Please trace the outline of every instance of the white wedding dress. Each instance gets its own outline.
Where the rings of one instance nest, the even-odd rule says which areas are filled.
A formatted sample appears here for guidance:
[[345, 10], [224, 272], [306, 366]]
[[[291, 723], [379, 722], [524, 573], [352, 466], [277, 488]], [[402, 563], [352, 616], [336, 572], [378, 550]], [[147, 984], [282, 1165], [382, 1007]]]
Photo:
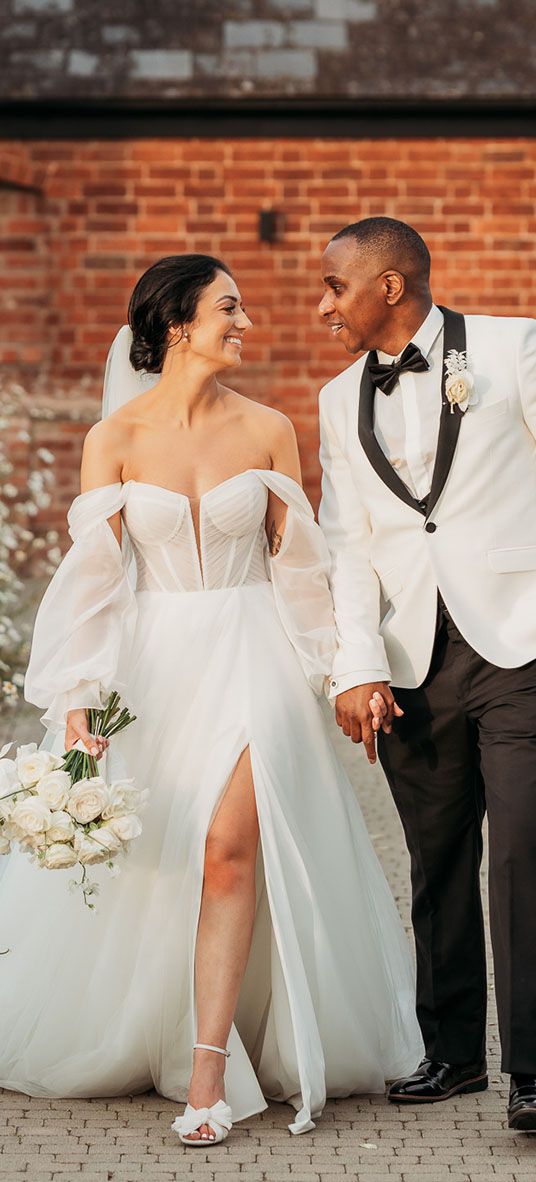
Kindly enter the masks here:
[[[33, 866], [23, 854], [11, 854], [0, 887], [0, 971], [0, 1086], [38, 1096], [83, 1097], [137, 1093], [154, 1087], [167, 1098], [186, 1100], [195, 1038], [194, 957], [207, 830], [241, 752], [249, 746], [260, 827], [257, 911], [251, 952], [229, 1045], [225, 1085], [235, 1121], [263, 1110], [267, 1098], [289, 1101], [298, 1110], [292, 1132], [309, 1130], [328, 1097], [383, 1091], [385, 1080], [414, 1069], [423, 1047], [414, 1012], [414, 972], [399, 916], [367, 834], [355, 795], [330, 745], [316, 696], [330, 667], [334, 635], [325, 543], [303, 492], [292, 479], [269, 470], [249, 470], [218, 485], [200, 499], [199, 553], [190, 502], [182, 493], [134, 481], [89, 491], [75, 499], [68, 518], [73, 545], [49, 585], [39, 612], [27, 682], [28, 699], [48, 707], [45, 722], [55, 734], [54, 750], [62, 752], [65, 709], [100, 704], [114, 686], [138, 719], [111, 743], [109, 761], [122, 757], [128, 774], [151, 793], [142, 828], [116, 880], [102, 866], [90, 868], [101, 887], [96, 915], [87, 911], [78, 892], [68, 892], [69, 871], [52, 873]], [[283, 544], [277, 558], [268, 558], [264, 523], [269, 488], [289, 506]], [[125, 542], [121, 551], [106, 519], [121, 509]]]

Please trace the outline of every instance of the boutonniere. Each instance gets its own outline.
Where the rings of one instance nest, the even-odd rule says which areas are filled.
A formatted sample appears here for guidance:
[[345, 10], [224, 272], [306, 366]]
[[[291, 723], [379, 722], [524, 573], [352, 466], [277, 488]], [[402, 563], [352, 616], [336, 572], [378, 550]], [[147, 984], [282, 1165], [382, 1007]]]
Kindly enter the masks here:
[[464, 351], [450, 350], [445, 360], [446, 378], [445, 388], [446, 396], [450, 404], [450, 413], [454, 413], [457, 406], [461, 413], [464, 413], [469, 405], [474, 405], [478, 400], [474, 387], [474, 378], [468, 367], [467, 353]]

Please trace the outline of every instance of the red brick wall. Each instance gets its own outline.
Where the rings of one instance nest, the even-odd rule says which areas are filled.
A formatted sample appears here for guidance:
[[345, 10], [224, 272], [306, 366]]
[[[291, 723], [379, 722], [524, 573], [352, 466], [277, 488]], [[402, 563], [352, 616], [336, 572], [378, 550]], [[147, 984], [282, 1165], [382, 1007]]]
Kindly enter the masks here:
[[[347, 364], [348, 358], [319, 325], [315, 307], [320, 294], [319, 257], [326, 240], [346, 222], [380, 212], [410, 221], [425, 237], [432, 251], [434, 298], [463, 310], [534, 316], [536, 305], [536, 141], [514, 140], [171, 140], [108, 142], [36, 142], [14, 147], [0, 143], [0, 364], [16, 367], [30, 386], [38, 374], [57, 405], [61, 442], [62, 500], [75, 492], [82, 425], [66, 419], [65, 403], [75, 410], [79, 378], [87, 376], [90, 396], [97, 400], [107, 346], [124, 319], [128, 294], [141, 271], [163, 254], [192, 250], [221, 254], [234, 270], [256, 329], [249, 335], [245, 363], [236, 378], [238, 388], [285, 410], [294, 420], [300, 438], [306, 487], [316, 502], [318, 492], [316, 402], [319, 385]], [[283, 240], [274, 246], [257, 242], [257, 214], [265, 206], [285, 211], [286, 228]], [[34, 187], [22, 192], [1, 189], [4, 178]]]

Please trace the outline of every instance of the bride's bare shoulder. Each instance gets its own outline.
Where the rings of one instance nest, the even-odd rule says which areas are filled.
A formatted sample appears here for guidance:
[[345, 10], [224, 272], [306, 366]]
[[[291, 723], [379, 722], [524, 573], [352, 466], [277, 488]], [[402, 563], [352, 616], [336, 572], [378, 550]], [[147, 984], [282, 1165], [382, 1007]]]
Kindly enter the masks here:
[[264, 465], [286, 473], [301, 484], [301, 472], [296, 433], [293, 424], [285, 414], [273, 407], [260, 403], [249, 397], [232, 392], [238, 401], [236, 405], [242, 438], [248, 438], [251, 448], [265, 455]]
[[84, 440], [81, 470], [82, 486], [86, 487], [115, 482], [121, 479], [124, 462], [132, 436], [133, 426], [132, 419], [124, 415], [122, 408], [105, 419], [94, 424], [88, 432]]
[[232, 395], [236, 401], [236, 408], [243, 421], [254, 431], [258, 431], [265, 438], [276, 441], [295, 437], [295, 429], [290, 419], [282, 412], [275, 408], [259, 402], [251, 397], [229, 389], [228, 393]]
[[121, 448], [123, 444], [128, 442], [133, 430], [133, 422], [131, 417], [124, 415], [122, 408], [103, 420], [96, 422], [87, 433], [84, 443], [84, 452], [105, 449], [114, 451]]

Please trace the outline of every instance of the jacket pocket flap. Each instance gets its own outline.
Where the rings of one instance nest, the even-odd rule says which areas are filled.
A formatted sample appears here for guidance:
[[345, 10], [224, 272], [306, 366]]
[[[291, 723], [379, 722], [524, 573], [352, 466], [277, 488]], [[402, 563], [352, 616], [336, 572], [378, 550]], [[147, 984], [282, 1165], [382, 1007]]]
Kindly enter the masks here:
[[498, 573], [504, 573], [522, 571], [536, 570], [536, 546], [514, 548], [498, 549], [487, 551], [488, 562], [492, 570]]

